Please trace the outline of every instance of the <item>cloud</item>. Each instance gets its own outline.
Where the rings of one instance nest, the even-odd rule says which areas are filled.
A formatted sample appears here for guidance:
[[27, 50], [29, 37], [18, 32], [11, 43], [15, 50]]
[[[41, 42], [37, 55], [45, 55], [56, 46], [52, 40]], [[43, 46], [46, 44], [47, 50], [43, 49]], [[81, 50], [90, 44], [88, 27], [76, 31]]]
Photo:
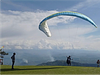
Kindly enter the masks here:
[[[1, 32], [1, 36], [2, 38], [13, 37], [18, 37], [27, 36], [25, 35], [29, 36], [31, 35], [32, 37], [32, 33], [36, 31], [37, 31], [38, 34], [38, 26], [41, 20], [49, 15], [50, 15], [59, 11], [53, 10], [55, 11], [45, 11], [47, 12], [43, 11], [32, 12], [28, 12], [14, 11], [9, 10], [7, 11], [2, 11], [2, 13], [0, 14], [2, 18], [1, 20], [2, 26], [0, 26], [1, 30], [2, 34]], [[49, 25], [57, 25], [57, 23], [64, 22], [69, 22], [69, 20], [74, 20], [74, 18], [70, 17], [66, 17], [68, 18], [63, 18], [59, 20], [59, 18], [57, 18], [50, 20]], [[33, 35], [38, 35], [34, 33]]]
[[100, 3], [100, 0], [85, 0], [72, 7], [66, 10], [68, 10], [77, 11], [82, 9], [82, 10], [90, 8], [95, 6]]
[[50, 59], [50, 61], [55, 61], [54, 57], [50, 54], [50, 53], [49, 51], [48, 55]]
[[[97, 31], [92, 27], [88, 25], [87, 26], [81, 25], [77, 25], [70, 23], [73, 22], [75, 18], [76, 19], [75, 17], [66, 17], [62, 16], [55, 18], [52, 19], [48, 21], [48, 24], [50, 28], [52, 35], [52, 37], [48, 38], [47, 38], [45, 34], [41, 32], [38, 28], [39, 24], [43, 18], [44, 18], [54, 13], [59, 12], [55, 10], [51, 11], [43, 11], [39, 10], [34, 12], [29, 12], [13, 11], [10, 10], [6, 11], [2, 11], [2, 13], [0, 13], [0, 15], [2, 18], [1, 20], [2, 26], [0, 26], [1, 32], [0, 43], [1, 41], [3, 46], [4, 44], [6, 50], [7, 49], [64, 49], [62, 50], [71, 49], [80, 49], [84, 48], [86, 49], [90, 49], [90, 47], [94, 49], [100, 49], [97, 46], [100, 42], [96, 43], [94, 36], [86, 38], [87, 37], [83, 36], [89, 33]], [[96, 47], [93, 47], [93, 43], [95, 43], [94, 46], [96, 45]], [[60, 25], [61, 24], [63, 25]], [[66, 25], [67, 24], [69, 25]], [[90, 41], [92, 42], [89, 42]]]
[[24, 64], [25, 63], [28, 63], [28, 60], [27, 59], [23, 59]]
[[[29, 11], [33, 10], [26, 5], [23, 6], [23, 4], [24, 0], [23, 0], [22, 4], [19, 4], [18, 2], [22, 3], [20, 2], [22, 1], [16, 0], [18, 1], [14, 0], [3, 0], [1, 1], [2, 5], [1, 5], [4, 10], [9, 10], [9, 9], [13, 10], [17, 10], [16, 9], [20, 11], [23, 11], [21, 10], [26, 11], [28, 11], [31, 10]], [[6, 7], [6, 8], [5, 9], [5, 7]]]

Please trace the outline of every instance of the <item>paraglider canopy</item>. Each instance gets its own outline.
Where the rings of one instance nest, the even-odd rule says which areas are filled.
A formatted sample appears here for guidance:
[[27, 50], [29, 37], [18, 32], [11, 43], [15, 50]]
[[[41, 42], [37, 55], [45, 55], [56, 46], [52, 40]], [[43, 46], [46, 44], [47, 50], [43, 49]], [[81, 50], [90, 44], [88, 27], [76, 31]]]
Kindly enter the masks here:
[[97, 25], [92, 21], [94, 20], [92, 20], [88, 17], [87, 16], [77, 12], [67, 11], [63, 11], [65, 12], [59, 12], [51, 15], [45, 18], [41, 21], [39, 25], [39, 29], [43, 32], [49, 37], [51, 36], [51, 33], [49, 29], [47, 24], [47, 20], [51, 19], [51, 18], [63, 15], [64, 16], [73, 16], [78, 17], [89, 22], [97, 28]]
[[1, 49], [5, 47], [3, 46], [2, 46]]

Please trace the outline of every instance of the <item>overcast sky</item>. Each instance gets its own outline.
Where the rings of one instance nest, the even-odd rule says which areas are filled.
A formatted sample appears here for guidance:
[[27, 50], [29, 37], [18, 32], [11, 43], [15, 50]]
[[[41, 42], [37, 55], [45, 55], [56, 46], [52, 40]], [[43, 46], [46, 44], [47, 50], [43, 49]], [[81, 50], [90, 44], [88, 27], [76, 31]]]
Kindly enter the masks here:
[[[57, 0], [41, 0], [1, 0], [0, 3], [1, 8], [0, 17], [0, 35], [1, 33], [0, 40], [1, 44], [0, 46], [6, 46], [3, 48], [8, 49], [52, 49], [50, 50], [58, 49], [63, 50], [72, 49], [76, 49], [95, 50], [100, 50], [100, 46], [99, 48], [100, 42], [100, 4], [100, 0]], [[98, 28], [96, 28], [88, 22], [83, 20], [79, 18], [68, 16], [62, 16], [50, 19], [49, 21], [48, 19], [48, 25], [50, 29], [52, 36], [50, 37], [48, 37], [42, 32], [38, 29], [39, 23], [46, 17], [50, 15], [62, 11], [73, 11], [81, 13], [89, 17], [96, 23]]]

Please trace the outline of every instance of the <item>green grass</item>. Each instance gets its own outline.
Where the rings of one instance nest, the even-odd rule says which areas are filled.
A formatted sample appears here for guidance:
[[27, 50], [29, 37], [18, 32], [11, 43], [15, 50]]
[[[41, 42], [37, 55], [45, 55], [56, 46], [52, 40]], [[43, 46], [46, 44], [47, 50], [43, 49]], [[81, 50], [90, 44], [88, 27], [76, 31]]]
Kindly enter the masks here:
[[1, 74], [100, 74], [100, 68], [94, 67], [83, 67], [69, 66], [15, 66], [15, 69], [13, 70], [12, 71], [11, 66], [3, 65], [1, 65]]

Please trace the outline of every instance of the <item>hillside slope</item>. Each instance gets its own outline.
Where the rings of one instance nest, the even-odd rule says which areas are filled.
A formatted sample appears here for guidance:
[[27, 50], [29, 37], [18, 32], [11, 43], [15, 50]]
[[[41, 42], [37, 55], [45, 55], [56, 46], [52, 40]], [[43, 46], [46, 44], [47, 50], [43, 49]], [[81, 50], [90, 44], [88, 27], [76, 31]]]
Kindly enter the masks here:
[[12, 71], [11, 66], [3, 65], [1, 65], [1, 74], [43, 74], [43, 75], [47, 74], [45, 75], [49, 74], [47, 75], [52, 74], [100, 74], [100, 68], [94, 67], [83, 67], [69, 66], [15, 66], [15, 69], [13, 70]]
[[[36, 65], [39, 66], [67, 66], [67, 65], [66, 61], [62, 60], [55, 60], [57, 61], [43, 63]], [[94, 64], [90, 64], [84, 63], [73, 62], [72, 60], [72, 66], [83, 66], [92, 67], [96, 67], [98, 65]]]

